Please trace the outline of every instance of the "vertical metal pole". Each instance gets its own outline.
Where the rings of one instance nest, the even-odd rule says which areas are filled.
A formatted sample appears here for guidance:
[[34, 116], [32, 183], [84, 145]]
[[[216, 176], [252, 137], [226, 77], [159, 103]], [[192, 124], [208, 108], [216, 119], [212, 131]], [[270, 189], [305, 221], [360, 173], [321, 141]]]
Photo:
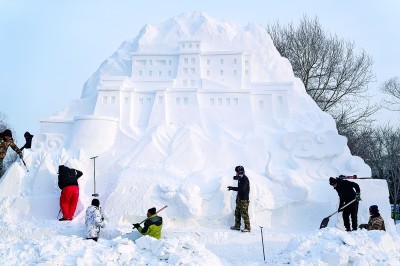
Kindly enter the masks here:
[[265, 253], [264, 249], [263, 234], [263, 230], [262, 232], [263, 227], [261, 226], [260, 225], [261, 231], [262, 245], [263, 251], [263, 255], [264, 261], [265, 263]]
[[95, 159], [99, 156], [95, 156], [90, 158], [91, 159], [93, 159], [94, 165], [94, 194], [92, 194], [92, 196], [97, 197], [99, 196], [97, 192], [96, 194], [96, 187], [95, 172]]

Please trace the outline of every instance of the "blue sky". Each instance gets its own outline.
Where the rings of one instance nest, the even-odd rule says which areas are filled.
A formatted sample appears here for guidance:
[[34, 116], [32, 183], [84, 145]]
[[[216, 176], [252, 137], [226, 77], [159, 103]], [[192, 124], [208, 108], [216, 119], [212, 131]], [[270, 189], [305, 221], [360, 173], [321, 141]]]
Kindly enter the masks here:
[[[84, 82], [94, 73], [101, 63], [115, 51], [123, 41], [135, 37], [144, 24], [157, 24], [186, 11], [203, 11], [214, 17], [228, 20], [241, 24], [252, 22], [264, 25], [278, 20], [284, 24], [291, 21], [297, 23], [304, 14], [310, 17], [317, 16], [324, 29], [341, 37], [355, 42], [357, 46], [365, 50], [374, 60], [374, 71], [377, 77], [376, 83], [371, 84], [371, 93], [376, 93], [378, 87], [389, 78], [400, 75], [400, 0], [383, 0], [379, 1], [365, 0], [345, 0], [329, 1], [307, 0], [297, 1], [282, 0], [278, 1], [262, 0], [233, 1], [219, 0], [180, 0], [134, 1], [130, 0], [118, 1], [95, 0], [47, 1], [0, 0], [0, 111], [7, 115], [7, 121], [16, 130], [19, 146], [23, 144], [23, 135], [26, 130], [34, 134], [40, 133], [40, 119], [45, 118], [64, 108], [72, 101], [80, 98]], [[400, 115], [386, 114], [378, 118], [395, 120]]]

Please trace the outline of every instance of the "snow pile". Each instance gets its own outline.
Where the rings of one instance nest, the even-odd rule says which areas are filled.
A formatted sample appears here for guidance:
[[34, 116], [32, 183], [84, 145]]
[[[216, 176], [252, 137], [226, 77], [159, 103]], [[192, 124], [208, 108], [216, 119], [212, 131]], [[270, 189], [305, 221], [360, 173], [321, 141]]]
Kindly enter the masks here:
[[290, 240], [285, 250], [279, 255], [273, 258], [277, 263], [286, 261], [294, 265], [388, 265], [400, 265], [400, 247], [397, 234], [395, 239], [389, 234], [383, 231], [374, 231], [360, 230], [349, 233], [344, 231], [333, 228], [327, 228], [310, 235], [299, 235]]
[[1, 232], [0, 245], [0, 264], [3, 265], [163, 265], [167, 264], [178, 265], [222, 265], [219, 259], [212, 253], [206, 249], [203, 244], [195, 242], [192, 238], [177, 238], [157, 240], [147, 236], [136, 240], [136, 244], [127, 238], [123, 237], [118, 237], [111, 240], [101, 239], [97, 242], [90, 240], [84, 240], [81, 236], [82, 231], [76, 231], [77, 235], [65, 235], [65, 233], [69, 234], [78, 228], [82, 228], [82, 225], [77, 226], [76, 224], [66, 225], [47, 224], [48, 228], [35, 228], [34, 224], [28, 223], [8, 224], [2, 223], [0, 231]]

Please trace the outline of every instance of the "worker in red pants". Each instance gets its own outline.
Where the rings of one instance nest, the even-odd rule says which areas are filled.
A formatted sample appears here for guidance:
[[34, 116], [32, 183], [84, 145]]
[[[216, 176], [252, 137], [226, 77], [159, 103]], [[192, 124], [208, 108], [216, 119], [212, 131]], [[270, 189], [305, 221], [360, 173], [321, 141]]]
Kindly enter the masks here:
[[60, 165], [58, 171], [58, 185], [61, 190], [60, 202], [60, 206], [63, 216], [59, 221], [71, 221], [73, 218], [75, 212], [79, 197], [79, 189], [78, 178], [84, 174], [80, 171], [72, 168], [69, 168], [63, 165]]

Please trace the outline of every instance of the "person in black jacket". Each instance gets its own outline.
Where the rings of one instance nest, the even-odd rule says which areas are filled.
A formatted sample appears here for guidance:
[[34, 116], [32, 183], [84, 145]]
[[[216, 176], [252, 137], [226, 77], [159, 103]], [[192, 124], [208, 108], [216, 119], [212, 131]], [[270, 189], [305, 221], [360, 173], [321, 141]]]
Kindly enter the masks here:
[[31, 147], [31, 146], [33, 135], [32, 136], [29, 132], [25, 132], [24, 135], [24, 139], [25, 137], [26, 142], [20, 149], [21, 151], [26, 148], [26, 149], [30, 149]]
[[238, 186], [236, 187], [228, 186], [228, 191], [232, 190], [237, 192], [236, 202], [235, 217], [235, 225], [230, 227], [230, 229], [235, 230], [240, 230], [241, 222], [241, 218], [243, 218], [245, 226], [241, 231], [244, 232], [250, 232], [251, 230], [250, 221], [248, 213], [249, 200], [250, 184], [249, 180], [245, 173], [243, 166], [236, 166], [235, 169], [236, 174], [233, 178], [234, 180], [238, 180]]
[[[351, 231], [350, 224], [350, 216], [351, 218], [351, 226], [353, 231], [357, 230], [357, 226], [358, 220], [357, 216], [358, 212], [359, 201], [361, 201], [360, 192], [360, 188], [358, 184], [354, 182], [349, 181], [330, 177], [329, 182], [331, 186], [335, 189], [338, 194], [340, 201], [339, 205], [338, 212], [342, 211], [343, 220], [346, 231]], [[349, 203], [355, 199], [355, 201], [343, 209], [340, 209], [344, 206]]]
[[78, 178], [84, 174], [80, 171], [72, 168], [69, 168], [63, 165], [60, 165], [58, 171], [58, 185], [61, 190], [60, 202], [60, 206], [63, 216], [59, 221], [68, 221], [72, 220], [75, 212], [79, 197], [79, 189]]

